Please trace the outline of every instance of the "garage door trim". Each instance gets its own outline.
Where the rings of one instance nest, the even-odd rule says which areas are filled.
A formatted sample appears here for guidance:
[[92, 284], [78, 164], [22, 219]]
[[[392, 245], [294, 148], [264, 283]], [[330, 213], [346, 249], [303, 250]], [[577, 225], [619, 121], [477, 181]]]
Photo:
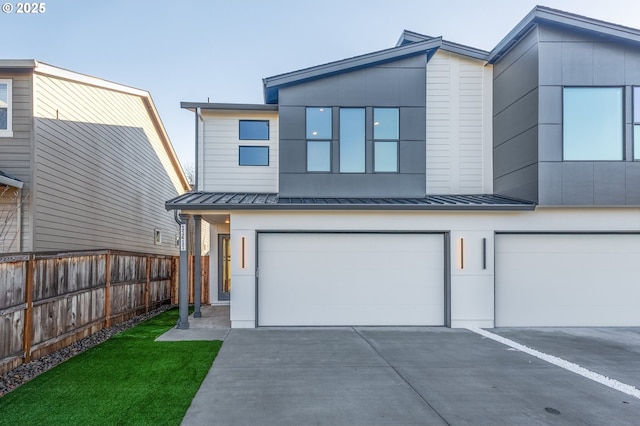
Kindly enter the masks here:
[[400, 235], [404, 234], [417, 235], [443, 235], [443, 247], [444, 261], [442, 266], [444, 274], [444, 327], [451, 327], [451, 278], [450, 267], [451, 263], [450, 248], [450, 232], [434, 230], [429, 231], [385, 230], [256, 230], [255, 233], [255, 303], [255, 321], [256, 327], [260, 327], [259, 320], [259, 269], [260, 234], [370, 234], [389, 234]]

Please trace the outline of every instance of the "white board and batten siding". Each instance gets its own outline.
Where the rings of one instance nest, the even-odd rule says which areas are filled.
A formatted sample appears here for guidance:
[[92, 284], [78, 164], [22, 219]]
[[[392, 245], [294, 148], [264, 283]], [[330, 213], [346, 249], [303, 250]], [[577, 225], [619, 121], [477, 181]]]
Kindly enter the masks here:
[[492, 192], [492, 133], [491, 129], [492, 69], [482, 61], [439, 50], [427, 65], [427, 79], [426, 110], [427, 116], [426, 141], [426, 185], [428, 194], [479, 194]]
[[[22, 194], [23, 199], [21, 225], [20, 223], [21, 232], [20, 245], [14, 236], [18, 229], [11, 226], [10, 235], [6, 235], [6, 241], [13, 241], [13, 243], [4, 247], [0, 246], [0, 252], [18, 251], [20, 250], [29, 251], [33, 250], [32, 239], [32, 217], [30, 213], [32, 181], [31, 167], [32, 163], [32, 89], [33, 85], [31, 72], [0, 72], [0, 79], [12, 81], [12, 127], [13, 133], [12, 137], [0, 137], [0, 169], [7, 174], [20, 180], [24, 183]], [[3, 205], [0, 209], [4, 208], [7, 203], [13, 209], [16, 204], [14, 200], [13, 194], [5, 194], [4, 200], [0, 200]]]
[[[36, 136], [36, 154], [35, 177], [37, 188], [35, 250], [53, 250], [106, 248], [174, 255], [177, 227], [172, 214], [164, 209], [164, 202], [187, 189], [182, 186], [145, 99], [139, 95], [61, 78], [51, 75], [35, 73], [34, 77], [36, 88], [34, 108]], [[154, 244], [154, 229], [161, 230], [162, 244]]]
[[[200, 190], [211, 192], [240, 192], [273, 193], [278, 192], [278, 117], [277, 112], [203, 111], [201, 162], [199, 179], [201, 183]], [[239, 120], [269, 120], [269, 140], [239, 140]], [[239, 146], [269, 146], [269, 166], [239, 166]]]

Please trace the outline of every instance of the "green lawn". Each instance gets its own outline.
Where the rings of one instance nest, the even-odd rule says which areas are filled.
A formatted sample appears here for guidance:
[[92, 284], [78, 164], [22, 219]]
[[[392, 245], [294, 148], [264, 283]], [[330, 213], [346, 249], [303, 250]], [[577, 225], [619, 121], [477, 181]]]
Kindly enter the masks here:
[[195, 394], [208, 371], [222, 343], [218, 341], [155, 342], [155, 338], [176, 324], [178, 313], [177, 309], [173, 309], [144, 322], [65, 362], [0, 398], [0, 425], [179, 425]]

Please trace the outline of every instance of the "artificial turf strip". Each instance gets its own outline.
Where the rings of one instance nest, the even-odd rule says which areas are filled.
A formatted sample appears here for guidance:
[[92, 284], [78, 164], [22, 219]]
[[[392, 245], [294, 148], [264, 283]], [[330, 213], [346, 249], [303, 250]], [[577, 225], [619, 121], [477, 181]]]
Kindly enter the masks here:
[[154, 317], [59, 365], [0, 398], [0, 425], [179, 425], [200, 385], [209, 370], [222, 342], [216, 341], [155, 342], [154, 339], [176, 324], [178, 311], [174, 309]]

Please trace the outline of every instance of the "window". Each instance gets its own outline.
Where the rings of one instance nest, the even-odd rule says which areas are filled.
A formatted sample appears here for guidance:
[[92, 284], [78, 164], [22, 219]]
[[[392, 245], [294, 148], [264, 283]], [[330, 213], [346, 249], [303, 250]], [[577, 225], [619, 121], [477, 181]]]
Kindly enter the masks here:
[[311, 107], [306, 109], [306, 127], [307, 149], [307, 171], [312, 172], [331, 172], [331, 149], [332, 127], [332, 110], [328, 107]]
[[239, 140], [269, 140], [269, 120], [239, 120]]
[[623, 89], [595, 87], [583, 88], [575, 87], [571, 88], [564, 88], [563, 97], [563, 160], [587, 161], [610, 160], [623, 160]]
[[0, 79], [0, 137], [13, 137], [12, 126], [12, 80]]
[[332, 135], [332, 129], [331, 108], [319, 108], [306, 108], [306, 131], [307, 139], [331, 139]]
[[633, 117], [634, 151], [634, 160], [640, 160], [640, 87], [633, 87]]
[[361, 108], [342, 108], [340, 111], [340, 173], [365, 173], [365, 109]]
[[399, 108], [374, 108], [374, 124], [373, 128], [374, 142], [374, 172], [398, 172], [398, 151], [399, 129]]
[[331, 147], [329, 141], [307, 141], [307, 171], [312, 172], [331, 172]]
[[239, 166], [269, 166], [269, 147], [265, 146], [239, 146]]

